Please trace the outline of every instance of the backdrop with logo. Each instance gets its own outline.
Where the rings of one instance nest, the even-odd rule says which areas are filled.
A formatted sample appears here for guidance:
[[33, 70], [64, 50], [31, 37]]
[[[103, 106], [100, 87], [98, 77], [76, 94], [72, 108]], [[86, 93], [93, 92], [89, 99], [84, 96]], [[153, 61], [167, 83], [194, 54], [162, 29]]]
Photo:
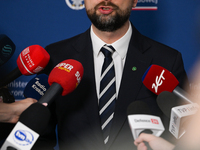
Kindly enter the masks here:
[[[31, 0], [22, 0], [18, 1], [10, 0], [0, 0], [0, 34], [5, 34], [13, 41], [16, 46], [15, 54], [4, 65], [0, 66], [0, 76], [1, 78], [17, 67], [16, 61], [22, 50], [31, 45], [37, 44], [43, 47], [51, 43], [71, 37], [85, 31], [91, 24], [86, 14], [83, 0], [43, 0], [39, 1]], [[132, 13], [130, 19], [132, 22], [141, 33], [155, 40], [165, 44], [178, 50], [182, 53], [183, 58], [186, 70], [189, 75], [190, 70], [197, 58], [199, 52], [200, 42], [200, 0], [194, 0], [171, 1], [157, 0], [138, 0], [138, 4], [136, 8], [132, 10]], [[35, 75], [30, 76], [21, 76], [9, 84], [8, 86], [17, 100], [24, 99], [23, 92], [26, 85]]]

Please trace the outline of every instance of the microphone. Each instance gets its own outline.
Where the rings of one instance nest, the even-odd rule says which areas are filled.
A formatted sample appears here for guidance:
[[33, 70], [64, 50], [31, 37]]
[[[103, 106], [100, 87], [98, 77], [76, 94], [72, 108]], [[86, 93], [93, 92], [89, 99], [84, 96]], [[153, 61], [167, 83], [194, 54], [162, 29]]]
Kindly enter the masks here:
[[189, 103], [189, 104], [184, 101], [182, 102], [180, 98], [176, 95], [167, 91], [164, 91], [158, 95], [157, 99], [157, 103], [160, 108], [167, 117], [170, 117], [169, 131], [174, 137], [178, 139], [182, 137], [186, 131], [184, 128], [185, 123], [187, 123], [190, 116], [194, 114], [198, 111], [199, 107], [199, 105], [195, 103]]
[[39, 74], [29, 81], [24, 90], [24, 97], [26, 98], [31, 97], [29, 98], [33, 98], [37, 100], [38, 100], [43, 96], [50, 86], [48, 82], [48, 75], [44, 74]]
[[161, 120], [160, 117], [152, 115], [151, 114], [150, 110], [148, 106], [145, 102], [141, 101], [134, 101], [128, 106], [127, 110], [128, 120], [134, 139], [138, 138], [139, 135], [144, 132], [145, 133], [150, 133], [156, 136], [160, 136], [164, 131], [165, 129]]
[[15, 79], [22, 75], [32, 75], [37, 73], [44, 69], [48, 63], [50, 58], [50, 56], [44, 48], [38, 45], [33, 45], [26, 48], [22, 51], [18, 57], [17, 62], [17, 67], [2, 79], [0, 81], [0, 87], [2, 87], [6, 85]]
[[9, 135], [4, 143], [1, 148], [1, 150], [9, 150], [7, 149], [14, 150], [30, 150], [37, 140], [40, 134], [41, 135], [43, 133], [49, 122], [50, 116], [51, 115], [49, 109], [41, 104], [39, 103], [34, 103], [25, 110], [20, 116], [19, 120]]
[[0, 34], [0, 66], [1, 66], [5, 63], [11, 58], [15, 51], [16, 46], [15, 45], [11, 39], [7, 36], [4, 34]]
[[3, 100], [4, 103], [10, 103], [15, 102], [15, 99], [13, 95], [8, 88], [4, 87], [2, 88], [0, 88], [0, 96]]
[[69, 60], [65, 60], [56, 65], [50, 73], [49, 75], [48, 82], [50, 86], [49, 88], [44, 95], [39, 100], [40, 103], [45, 103], [49, 104], [58, 96], [56, 95], [61, 95], [63, 96], [68, 94], [72, 92], [79, 84], [82, 78], [84, 70], [83, 71], [83, 67], [81, 63], [77, 61], [72, 59], [67, 59]]
[[161, 92], [166, 91], [172, 92], [184, 100], [189, 103], [194, 103], [187, 97], [189, 97], [187, 93], [182, 89], [178, 86], [179, 82], [176, 78], [171, 72], [164, 68], [158, 65], [153, 64], [147, 69], [142, 78], [142, 81], [145, 86], [151, 91], [156, 94], [159, 95]]
[[183, 100], [173, 93], [166, 91], [161, 92], [159, 95], [158, 95], [156, 100], [159, 107], [165, 115], [169, 118], [170, 118], [171, 114], [171, 110], [172, 108], [177, 106], [189, 104], [189, 103]]

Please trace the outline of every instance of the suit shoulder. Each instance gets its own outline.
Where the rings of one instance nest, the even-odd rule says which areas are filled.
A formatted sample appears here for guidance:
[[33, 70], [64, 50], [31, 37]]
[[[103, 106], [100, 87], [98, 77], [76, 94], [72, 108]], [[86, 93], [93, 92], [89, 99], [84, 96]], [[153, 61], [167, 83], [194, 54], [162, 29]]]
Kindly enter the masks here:
[[64, 47], [72, 45], [81, 38], [85, 37], [86, 36], [88, 31], [87, 30], [86, 32], [76, 35], [67, 39], [66, 39], [52, 43], [46, 46], [46, 47], [44, 48], [48, 50], [49, 48], [52, 49], [53, 48]]
[[178, 50], [167, 45], [152, 39], [148, 37], [144, 36], [144, 39], [151, 45], [151, 49], [155, 51], [157, 53], [171, 54], [174, 55], [172, 54], [176, 54], [180, 53]]

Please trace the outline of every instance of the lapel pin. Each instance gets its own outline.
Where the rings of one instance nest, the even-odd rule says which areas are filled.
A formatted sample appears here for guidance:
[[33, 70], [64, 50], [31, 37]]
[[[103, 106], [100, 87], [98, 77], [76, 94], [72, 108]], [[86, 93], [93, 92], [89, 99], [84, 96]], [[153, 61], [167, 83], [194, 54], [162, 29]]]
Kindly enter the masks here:
[[138, 68], [134, 66], [132, 69], [132, 71], [136, 71], [137, 69]]

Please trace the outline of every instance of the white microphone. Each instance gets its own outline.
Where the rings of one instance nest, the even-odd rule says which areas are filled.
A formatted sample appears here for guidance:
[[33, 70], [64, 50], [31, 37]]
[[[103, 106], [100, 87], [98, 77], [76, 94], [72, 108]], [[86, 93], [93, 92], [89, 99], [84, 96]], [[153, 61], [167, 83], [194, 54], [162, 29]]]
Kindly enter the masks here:
[[25, 110], [20, 116], [19, 120], [9, 135], [4, 143], [1, 148], [1, 150], [30, 150], [33, 146], [37, 140], [39, 136], [40, 135], [44, 132], [46, 127], [47, 127], [50, 117], [50, 112], [48, 108], [39, 103], [34, 103]]
[[151, 114], [151, 113], [148, 106], [145, 102], [140, 101], [137, 101], [133, 102], [128, 106], [127, 111], [128, 116], [128, 120], [134, 139], [138, 138], [139, 135], [144, 132], [145, 133], [150, 133], [156, 136], [160, 136], [164, 131], [165, 129], [161, 120], [160, 117], [152, 115]]
[[192, 114], [193, 115], [198, 111], [199, 107], [199, 105], [195, 103], [191, 103], [193, 104], [189, 104], [173, 107], [171, 110], [171, 114], [170, 121], [169, 130], [172, 134], [174, 137], [178, 139], [182, 137], [186, 131], [184, 128], [185, 122], [186, 124], [189, 120], [189, 118]]

